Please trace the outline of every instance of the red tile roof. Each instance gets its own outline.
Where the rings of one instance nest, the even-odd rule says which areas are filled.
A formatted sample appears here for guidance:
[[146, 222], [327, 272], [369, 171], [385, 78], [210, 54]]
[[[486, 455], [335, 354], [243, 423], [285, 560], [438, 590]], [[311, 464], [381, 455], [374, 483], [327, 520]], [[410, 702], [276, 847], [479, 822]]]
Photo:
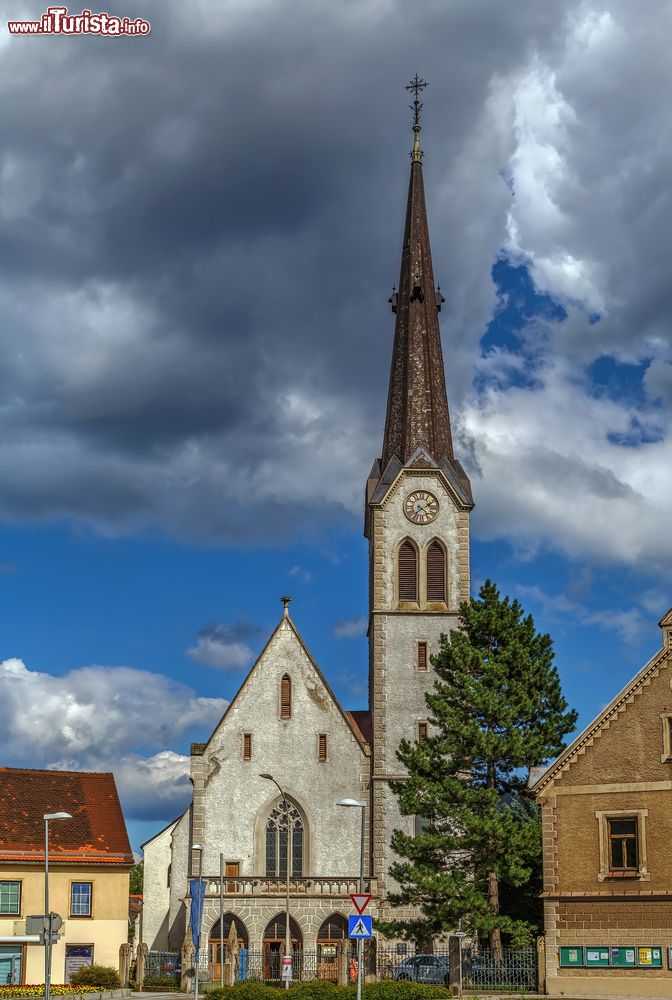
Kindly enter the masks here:
[[72, 772], [65, 771], [0, 768], [0, 862], [44, 862], [44, 814], [61, 811], [70, 812], [73, 819], [53, 821], [49, 826], [49, 847], [50, 863], [82, 863], [130, 865], [134, 862], [113, 775], [108, 773]]
[[363, 741], [371, 745], [373, 741], [372, 722], [371, 712], [367, 710], [358, 710], [354, 711], [346, 711], [346, 714], [362, 736]]

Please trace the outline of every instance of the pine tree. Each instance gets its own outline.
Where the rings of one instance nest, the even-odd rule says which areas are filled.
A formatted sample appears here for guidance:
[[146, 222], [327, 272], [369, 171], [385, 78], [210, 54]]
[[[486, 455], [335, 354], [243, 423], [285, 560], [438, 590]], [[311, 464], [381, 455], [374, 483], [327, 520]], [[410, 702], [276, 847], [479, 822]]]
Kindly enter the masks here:
[[389, 921], [382, 930], [421, 942], [457, 926], [488, 941], [496, 956], [501, 957], [503, 933], [516, 941], [533, 930], [531, 922], [515, 915], [515, 900], [502, 907], [499, 893], [528, 884], [540, 862], [539, 821], [525, 791], [530, 767], [539, 766], [562, 751], [564, 738], [575, 726], [577, 713], [570, 710], [562, 694], [550, 636], [536, 633], [532, 616], [525, 617], [519, 602], [501, 598], [495, 585], [487, 580], [478, 596], [460, 607], [461, 628], [443, 637], [440, 652], [432, 660], [438, 676], [433, 692], [426, 694], [431, 732], [422, 743], [401, 742], [397, 757], [408, 771], [408, 778], [392, 784], [403, 814], [421, 817], [415, 837], [396, 830], [391, 844], [400, 859], [390, 870], [400, 889], [389, 897], [393, 905], [415, 905], [421, 913], [417, 920]]

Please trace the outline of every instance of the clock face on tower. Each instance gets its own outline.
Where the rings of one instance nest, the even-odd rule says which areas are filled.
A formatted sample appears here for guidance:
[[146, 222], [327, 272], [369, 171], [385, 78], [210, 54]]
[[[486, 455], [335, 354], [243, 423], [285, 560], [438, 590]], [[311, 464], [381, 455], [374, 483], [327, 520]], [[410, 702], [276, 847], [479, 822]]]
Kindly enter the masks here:
[[429, 492], [422, 490], [418, 490], [409, 494], [406, 498], [404, 504], [404, 512], [407, 518], [412, 522], [416, 524], [426, 524], [434, 520], [438, 513], [439, 507], [437, 499]]

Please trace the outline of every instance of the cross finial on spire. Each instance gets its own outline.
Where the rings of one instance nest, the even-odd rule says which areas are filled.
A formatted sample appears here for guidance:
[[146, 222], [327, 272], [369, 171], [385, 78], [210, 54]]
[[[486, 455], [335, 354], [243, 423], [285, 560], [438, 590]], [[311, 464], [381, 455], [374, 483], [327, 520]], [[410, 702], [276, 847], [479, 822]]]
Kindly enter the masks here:
[[409, 106], [413, 113], [413, 130], [415, 134], [413, 149], [411, 155], [413, 161], [420, 162], [423, 154], [420, 145], [420, 133], [421, 129], [420, 120], [420, 115], [423, 105], [419, 100], [419, 96], [428, 85], [416, 72], [414, 79], [404, 88], [415, 96], [413, 104]]
[[289, 605], [292, 599], [289, 595], [283, 595], [281, 598], [284, 608], [284, 616], [288, 618], [289, 612]]

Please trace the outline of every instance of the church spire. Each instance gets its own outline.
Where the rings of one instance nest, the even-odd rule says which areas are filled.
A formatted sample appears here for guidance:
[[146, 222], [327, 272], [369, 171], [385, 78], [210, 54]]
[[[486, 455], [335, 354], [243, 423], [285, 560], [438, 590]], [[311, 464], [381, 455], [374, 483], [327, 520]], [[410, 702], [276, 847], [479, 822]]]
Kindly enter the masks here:
[[443, 459], [453, 462], [452, 441], [438, 318], [443, 298], [434, 281], [423, 185], [420, 112], [423, 106], [418, 97], [427, 85], [417, 74], [406, 89], [416, 95], [412, 105], [414, 141], [411, 157], [411, 167], [399, 286], [390, 299], [396, 320], [382, 460], [383, 471], [394, 456], [404, 465], [419, 448], [423, 448], [437, 464]]

